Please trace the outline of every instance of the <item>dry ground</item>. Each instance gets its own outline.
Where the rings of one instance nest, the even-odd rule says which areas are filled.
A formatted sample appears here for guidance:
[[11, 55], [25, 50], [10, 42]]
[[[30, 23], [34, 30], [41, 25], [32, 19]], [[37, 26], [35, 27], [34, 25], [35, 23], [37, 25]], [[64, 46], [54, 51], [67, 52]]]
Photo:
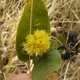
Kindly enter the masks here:
[[[18, 58], [16, 56], [15, 45], [15, 41], [17, 26], [23, 10], [24, 5], [27, 0], [0, 0], [0, 70], [2, 71], [5, 76], [9, 75], [13, 73], [20, 73], [25, 72], [23, 73], [27, 72], [27, 70], [26, 63], [24, 63], [18, 60]], [[65, 30], [67, 32], [72, 29], [76, 31], [80, 34], [80, 0], [44, 0], [45, 3], [48, 10], [48, 13], [50, 21], [51, 27], [55, 27], [53, 29], [57, 31], [60, 29], [62, 32], [62, 34]], [[77, 57], [76, 61], [74, 62], [70, 62], [69, 60], [67, 61], [63, 61], [63, 63], [61, 69], [58, 71], [59, 77], [55, 79], [55, 80], [59, 80], [57, 79], [60, 78], [60, 80], [80, 80], [80, 53]], [[2, 65], [1, 67], [1, 57], [3, 57], [4, 63], [3, 67]], [[0, 80], [4, 80], [2, 79], [3, 77], [1, 73], [0, 72]], [[9, 59], [8, 63], [7, 64], [7, 59]]]

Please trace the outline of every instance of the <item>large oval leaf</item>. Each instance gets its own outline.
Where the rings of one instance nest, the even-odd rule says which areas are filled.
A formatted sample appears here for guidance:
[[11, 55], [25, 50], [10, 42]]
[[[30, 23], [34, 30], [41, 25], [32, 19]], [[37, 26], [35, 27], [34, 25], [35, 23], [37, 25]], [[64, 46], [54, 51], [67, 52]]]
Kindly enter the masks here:
[[47, 10], [42, 0], [28, 0], [28, 1], [25, 5], [23, 13], [20, 21], [18, 27], [17, 31], [16, 44], [16, 49], [19, 59], [23, 61], [27, 61], [29, 57], [27, 54], [26, 56], [22, 49], [22, 43], [25, 42], [25, 38], [29, 33], [33, 33], [36, 29], [42, 29], [46, 31], [46, 32], [50, 32], [50, 23], [49, 22]]
[[61, 56], [58, 50], [53, 50], [53, 49], [48, 53], [47, 53], [35, 63], [33, 68], [32, 75], [32, 79], [35, 80], [45, 80], [46, 77], [50, 72], [55, 71], [59, 69], [61, 64]]

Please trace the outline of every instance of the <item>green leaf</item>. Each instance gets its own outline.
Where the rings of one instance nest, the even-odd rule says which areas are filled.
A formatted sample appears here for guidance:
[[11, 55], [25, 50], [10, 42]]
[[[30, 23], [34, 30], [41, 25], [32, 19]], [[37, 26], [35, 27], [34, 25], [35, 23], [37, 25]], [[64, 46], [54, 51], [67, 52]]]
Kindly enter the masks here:
[[25, 37], [29, 34], [32, 33], [37, 29], [41, 30], [45, 30], [46, 32], [50, 32], [50, 23], [49, 22], [47, 10], [42, 0], [28, 0], [28, 1], [25, 5], [23, 13], [20, 21], [18, 26], [16, 40], [16, 49], [19, 59], [23, 61], [27, 61], [29, 57], [29, 55], [25, 55], [27, 54], [23, 52], [25, 51], [22, 50], [22, 44], [26, 41]]
[[60, 67], [61, 63], [61, 56], [58, 50], [53, 50], [53, 49], [48, 53], [44, 54], [34, 65], [32, 73], [32, 79], [35, 80], [45, 80], [46, 76], [53, 71], [57, 71]]
[[58, 35], [57, 38], [60, 42], [58, 42], [57, 40], [57, 45], [58, 47], [61, 46], [60, 41], [62, 44], [63, 45], [67, 45], [66, 44], [67, 37], [62, 35]]

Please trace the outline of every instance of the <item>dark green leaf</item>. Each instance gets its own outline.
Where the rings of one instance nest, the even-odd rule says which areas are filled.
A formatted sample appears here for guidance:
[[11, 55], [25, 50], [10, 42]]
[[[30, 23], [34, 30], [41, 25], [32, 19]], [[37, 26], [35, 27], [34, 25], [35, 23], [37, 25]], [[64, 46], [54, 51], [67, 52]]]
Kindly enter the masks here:
[[46, 32], [50, 32], [50, 23], [49, 22], [47, 10], [42, 0], [28, 0], [28, 3], [25, 4], [24, 10], [20, 21], [18, 27], [17, 31], [16, 44], [16, 49], [19, 59], [23, 61], [27, 61], [29, 57], [28, 55], [25, 55], [22, 49], [22, 43], [25, 42], [25, 38], [28, 34], [32, 33], [37, 29], [41, 30], [45, 30]]

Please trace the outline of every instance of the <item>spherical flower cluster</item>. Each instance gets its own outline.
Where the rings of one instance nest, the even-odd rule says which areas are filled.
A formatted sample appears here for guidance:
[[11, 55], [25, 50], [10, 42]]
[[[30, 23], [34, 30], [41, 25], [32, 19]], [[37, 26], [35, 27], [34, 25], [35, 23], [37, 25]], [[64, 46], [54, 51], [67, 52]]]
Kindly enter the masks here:
[[50, 38], [49, 33], [45, 33], [47, 32], [43, 30], [37, 30], [33, 33], [35, 34], [31, 34], [27, 35], [26, 39], [26, 43], [24, 45], [24, 49], [28, 54], [32, 56], [33, 55], [37, 56], [40, 55], [40, 56], [44, 54], [42, 53], [44, 53], [50, 48], [51, 40], [51, 36]]

